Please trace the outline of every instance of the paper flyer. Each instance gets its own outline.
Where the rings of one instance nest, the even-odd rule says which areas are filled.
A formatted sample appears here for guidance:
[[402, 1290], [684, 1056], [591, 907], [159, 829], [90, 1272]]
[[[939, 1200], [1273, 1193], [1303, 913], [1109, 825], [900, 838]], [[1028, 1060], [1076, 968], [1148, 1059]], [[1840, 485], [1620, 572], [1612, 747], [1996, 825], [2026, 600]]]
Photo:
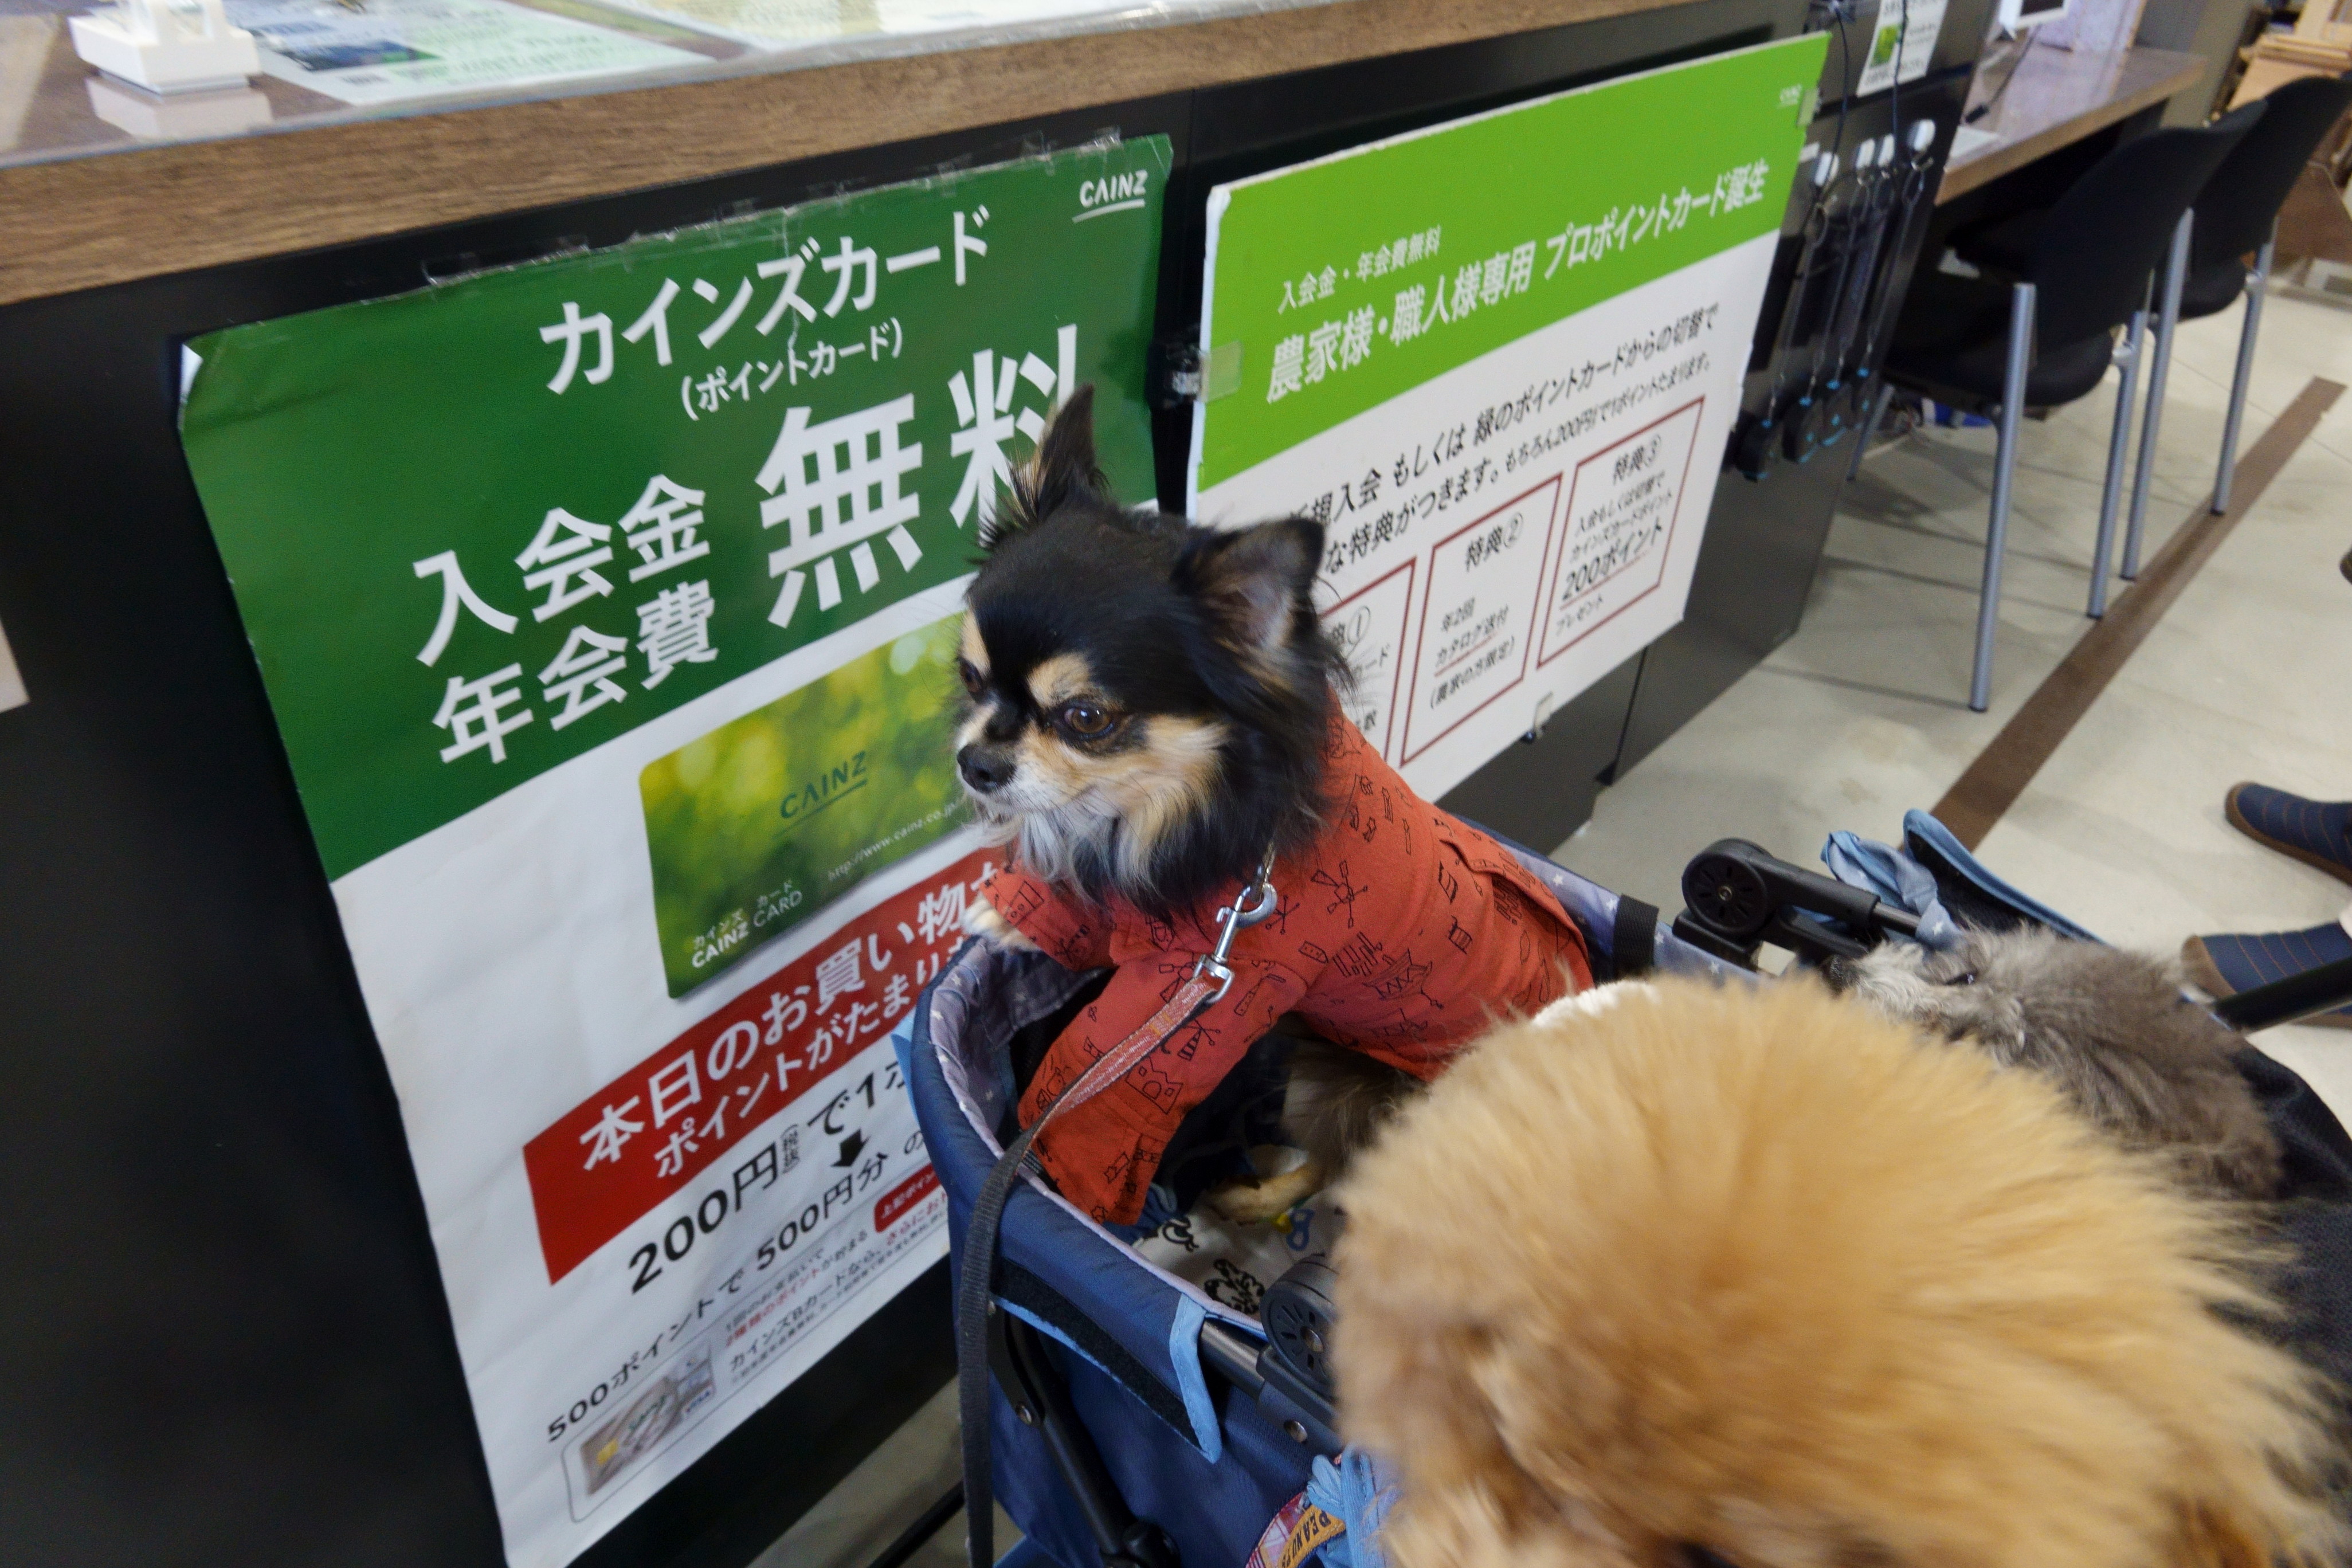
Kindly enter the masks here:
[[1855, 89], [1857, 98], [1870, 96], [1899, 82], [1909, 83], [1926, 76], [1934, 56], [1947, 8], [1947, 0], [1882, 0], [1868, 33], [1868, 52]]

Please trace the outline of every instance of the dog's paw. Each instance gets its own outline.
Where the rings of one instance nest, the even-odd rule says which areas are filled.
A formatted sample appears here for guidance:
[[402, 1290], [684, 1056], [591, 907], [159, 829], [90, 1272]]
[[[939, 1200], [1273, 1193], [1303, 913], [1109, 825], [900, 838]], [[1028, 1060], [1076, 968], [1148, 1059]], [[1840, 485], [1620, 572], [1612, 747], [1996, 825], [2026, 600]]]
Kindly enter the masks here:
[[1212, 1208], [1223, 1217], [1236, 1224], [1270, 1224], [1319, 1192], [1327, 1184], [1327, 1175], [1320, 1163], [1310, 1159], [1258, 1181], [1234, 1181], [1211, 1190], [1204, 1197]]
[[967, 935], [979, 937], [1002, 950], [1019, 952], [1039, 952], [1034, 943], [1006, 920], [983, 898], [967, 904], [962, 923]]

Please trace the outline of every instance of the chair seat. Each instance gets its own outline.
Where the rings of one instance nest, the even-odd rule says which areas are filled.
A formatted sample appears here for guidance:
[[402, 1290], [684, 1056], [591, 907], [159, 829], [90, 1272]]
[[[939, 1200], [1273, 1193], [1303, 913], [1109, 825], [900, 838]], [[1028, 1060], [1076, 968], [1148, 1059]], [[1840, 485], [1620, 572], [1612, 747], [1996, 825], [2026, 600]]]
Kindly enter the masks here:
[[[1939, 402], [1974, 413], [1989, 414], [2000, 401], [2006, 367], [2011, 292], [2007, 286], [1930, 273], [1916, 280], [1885, 367], [1891, 380]], [[2025, 402], [2028, 407], [2051, 407], [2075, 401], [2097, 388], [2113, 360], [2113, 338], [2104, 332], [2074, 343], [2041, 346], [2028, 373]]]
[[[2004, 280], [2022, 277], [2029, 268], [2047, 208], [2014, 214], [1954, 236], [1949, 247], [1959, 258]], [[2200, 319], [2226, 310], [2242, 296], [2250, 273], [2242, 259], [2234, 257], [2192, 268], [2184, 282], [2179, 314], [2182, 320]]]
[[1957, 256], [1972, 265], [2012, 279], [2022, 277], [2028, 269], [2048, 208], [2026, 210], [1963, 231], [1951, 238], [1950, 247]]
[[[1954, 237], [1953, 251], [1979, 273], [1965, 279], [1937, 271], [1914, 279], [1885, 364], [1887, 380], [1962, 410], [1999, 416], [1969, 697], [1969, 708], [1981, 713], [1990, 706], [2002, 570], [2022, 414], [2074, 402], [2097, 390], [2114, 363], [2115, 336], [2144, 310], [2149, 280], [2179, 241], [2194, 236], [2182, 223], [2223, 162], [2269, 111], [2263, 102], [2243, 105], [2209, 126], [2160, 129], [2121, 142], [2081, 174], [2046, 210], [2015, 213]], [[2095, 550], [2089, 616], [2101, 615], [2137, 366], [2132, 365], [2120, 387]], [[2167, 360], [2155, 358], [2126, 546], [2126, 576], [2132, 575], [2158, 437]], [[2240, 227], [2218, 222], [2210, 227], [2212, 251], [2241, 252]], [[2019, 353], [2018, 385], [2006, 385], [2012, 339]], [[2014, 319], [2016, 304], [2032, 300], [2031, 321]]]
[[2184, 281], [2179, 313], [2181, 320], [2191, 320], [2210, 316], [2227, 309], [2243, 294], [2252, 272], [2241, 258], [2230, 258], [2190, 269]]

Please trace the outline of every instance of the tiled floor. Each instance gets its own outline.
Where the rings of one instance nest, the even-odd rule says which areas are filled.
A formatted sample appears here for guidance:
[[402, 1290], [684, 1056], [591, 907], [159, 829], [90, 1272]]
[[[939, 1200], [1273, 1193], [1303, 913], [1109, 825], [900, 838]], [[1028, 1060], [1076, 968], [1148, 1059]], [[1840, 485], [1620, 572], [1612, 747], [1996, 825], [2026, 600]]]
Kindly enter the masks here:
[[[1792, 639], [1602, 795], [1592, 821], [1556, 853], [1581, 872], [1674, 910], [1681, 865], [1713, 837], [1738, 834], [1810, 865], [1831, 828], [1895, 839], [1905, 808], [1932, 805], [2090, 624], [2083, 613], [2114, 383], [2099, 394], [2024, 429], [1990, 713], [1971, 714], [1965, 702], [1994, 445], [1990, 429], [1928, 430], [1868, 458], [1836, 521], [1804, 625]], [[2352, 542], [2352, 395], [2346, 397], [2278, 477], [1980, 848], [1989, 866], [2114, 942], [2168, 952], [2193, 932], [2306, 927], [2336, 914], [2351, 889], [2244, 840], [2221, 816], [2225, 788], [2248, 776], [2330, 799], [2352, 795], [2352, 734], [2342, 689], [2352, 668], [2352, 591], [2336, 564]], [[2181, 329], [2148, 509], [2148, 556], [2209, 493], [2239, 329], [2236, 310]], [[2246, 421], [2249, 444], [2315, 374], [2352, 384], [2352, 311], [2277, 296], [2270, 301]], [[2305, 1074], [2352, 1121], [2352, 1033], [2287, 1027], [2260, 1042]]]
[[[1993, 444], [1990, 430], [1927, 431], [1868, 459], [1838, 519], [1802, 628], [1788, 644], [1602, 795], [1593, 821], [1555, 853], [1584, 874], [1674, 910], [1682, 864], [1714, 837], [1738, 834], [1809, 864], [1832, 827], [1895, 839], [1906, 807], [1931, 805], [2089, 626], [2082, 613], [2113, 394], [2104, 392], [2025, 430], [2014, 508], [1991, 712], [1975, 715], [1965, 705]], [[1981, 847], [1987, 864], [2114, 942], [2170, 952], [2189, 933], [2306, 926], [2334, 915], [2352, 890], [2240, 837], [2221, 818], [2222, 791], [2244, 776], [2335, 799], [2352, 794], [2352, 732], [2341, 688], [2352, 673], [2352, 590], [2336, 566], [2352, 540], [2352, 395], [2347, 395], [2268, 489]], [[955, 1414], [950, 1388], [761, 1559], [760, 1568], [861, 1568], [955, 1479]], [[2150, 556], [2207, 496], [2238, 334], [2237, 312], [2184, 327], [2171, 377], [2144, 549]], [[2315, 374], [2352, 384], [2352, 311], [2315, 302], [2273, 299], [2247, 417], [2249, 443]], [[2289, 1027], [2262, 1037], [2352, 1121], [2352, 1032]], [[960, 1515], [915, 1560], [923, 1568], [961, 1562]], [[1000, 1549], [1013, 1538], [1000, 1514]]]
[[[956, 1390], [951, 1383], [924, 1405], [914, 1417], [753, 1563], [752, 1568], [863, 1568], [892, 1543], [906, 1527], [958, 1482], [959, 1458]], [[958, 1512], [910, 1558], [908, 1568], [959, 1568], [964, 1562], [964, 1518]], [[1000, 1508], [996, 1513], [995, 1545], [999, 1556], [1020, 1538], [1016, 1528]]]

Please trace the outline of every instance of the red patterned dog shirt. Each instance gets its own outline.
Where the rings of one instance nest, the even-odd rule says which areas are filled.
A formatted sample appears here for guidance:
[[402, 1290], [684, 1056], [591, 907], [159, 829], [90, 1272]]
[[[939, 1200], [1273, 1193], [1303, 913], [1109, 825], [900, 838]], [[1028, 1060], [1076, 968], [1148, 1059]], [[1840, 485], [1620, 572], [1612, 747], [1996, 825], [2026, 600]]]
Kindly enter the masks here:
[[[1327, 760], [1335, 820], [1306, 853], [1275, 863], [1276, 910], [1238, 933], [1228, 960], [1235, 974], [1228, 991], [1108, 1089], [1054, 1121], [1034, 1146], [1060, 1192], [1099, 1221], [1133, 1223], [1162, 1153], [1179, 1124], [1283, 1014], [1297, 1011], [1319, 1035], [1428, 1080], [1494, 1020], [1514, 1010], [1527, 1015], [1592, 982], [1581, 934], [1548, 889], [1501, 846], [1418, 797], [1348, 721], [1338, 721]], [[1021, 1124], [1029, 1126], [1064, 1087], [1157, 1012], [1214, 943], [1215, 909], [1157, 921], [1122, 902], [1092, 906], [1013, 868], [998, 874], [982, 889], [995, 911], [1066, 968], [1118, 967], [1107, 987], [1051, 1045], [1020, 1105]]]

